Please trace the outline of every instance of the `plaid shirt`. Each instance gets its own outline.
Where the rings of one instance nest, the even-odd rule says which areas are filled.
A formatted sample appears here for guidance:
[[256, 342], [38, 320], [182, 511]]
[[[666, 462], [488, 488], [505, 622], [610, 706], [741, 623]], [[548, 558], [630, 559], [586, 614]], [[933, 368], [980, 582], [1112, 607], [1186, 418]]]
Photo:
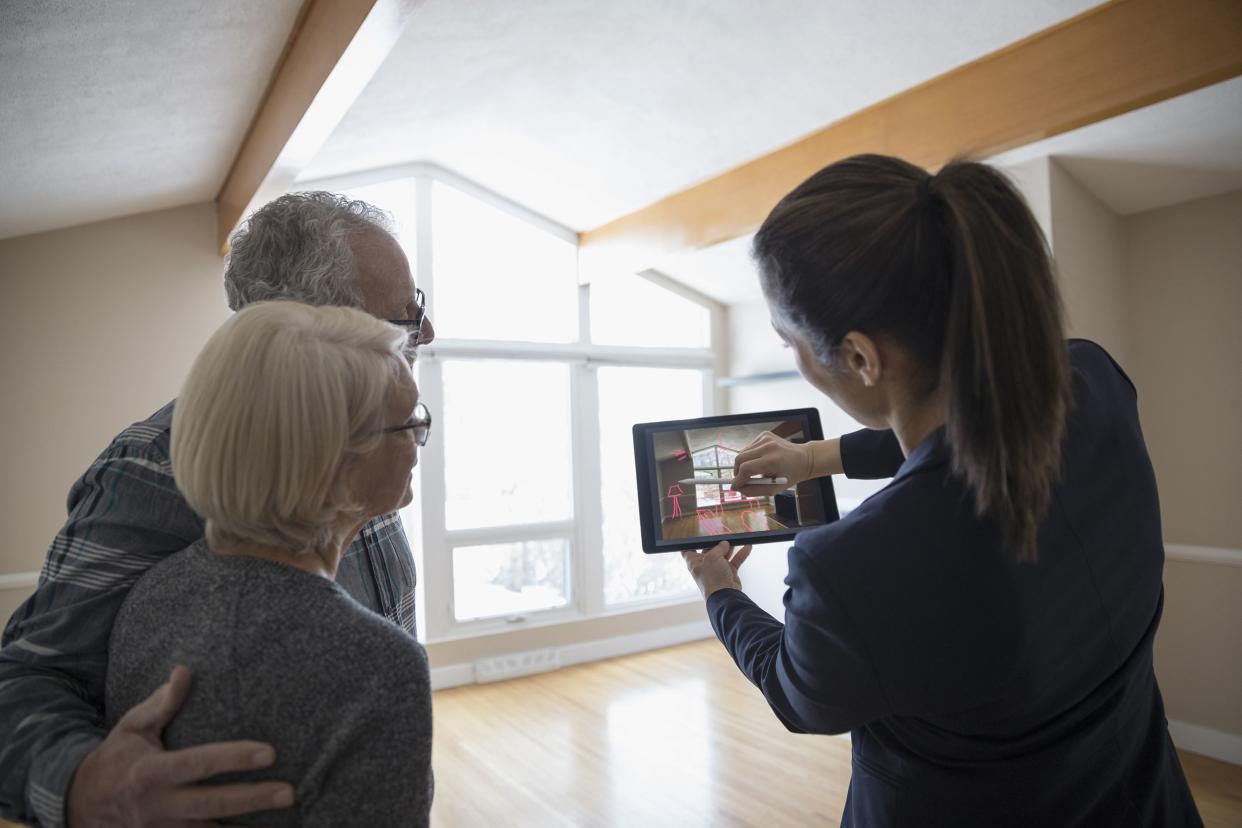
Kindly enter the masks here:
[[[5, 628], [0, 656], [0, 817], [47, 826], [64, 826], [68, 786], [81, 760], [104, 739], [103, 708], [109, 639], [113, 622], [131, 587], [149, 567], [203, 537], [204, 526], [175, 487], [169, 459], [170, 431], [173, 403], [122, 432], [74, 485], [68, 497], [68, 519], [49, 548], [35, 594], [17, 610]], [[414, 564], [399, 516], [392, 514], [368, 522], [341, 560], [336, 581], [361, 603], [414, 634]]]

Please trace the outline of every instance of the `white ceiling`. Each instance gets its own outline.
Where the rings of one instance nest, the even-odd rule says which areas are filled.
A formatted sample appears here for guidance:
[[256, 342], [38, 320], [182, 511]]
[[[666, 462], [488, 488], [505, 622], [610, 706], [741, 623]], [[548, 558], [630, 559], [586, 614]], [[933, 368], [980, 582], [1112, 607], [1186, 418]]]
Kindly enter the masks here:
[[[417, 10], [403, 39], [302, 179], [421, 159], [439, 164], [577, 230], [593, 227], [781, 146], [858, 109], [1089, 8], [1094, 0], [878, 0], [786, 0], [778, 5], [736, 0], [636, 0], [608, 3], [583, 0], [426, 0]], [[76, 3], [0, 0], [0, 238], [211, 199], [220, 186], [296, 17], [301, 0], [177, 0]], [[1072, 174], [1123, 214], [1239, 186], [1242, 95], [1235, 81], [1007, 154], [1006, 161], [1055, 152]], [[662, 263], [661, 270], [729, 303], [755, 295], [743, 239]]]
[[211, 200], [220, 188], [292, 28], [302, 0], [158, 0], [58, 3], [37, 0], [2, 0], [0, 10], [0, 238], [73, 225], [133, 213]]
[[1038, 157], [1052, 156], [1078, 181], [1120, 215], [1129, 215], [1242, 188], [1242, 76], [996, 156], [991, 163], [1007, 166]]
[[738, 0], [631, 0], [607, 3], [582, 0], [426, 0], [391, 55], [302, 177], [306, 180], [416, 160], [436, 163], [578, 231], [593, 227], [791, 142], [844, 116], [1096, 5], [1094, 0], [855, 0], [785, 0], [777, 4]]

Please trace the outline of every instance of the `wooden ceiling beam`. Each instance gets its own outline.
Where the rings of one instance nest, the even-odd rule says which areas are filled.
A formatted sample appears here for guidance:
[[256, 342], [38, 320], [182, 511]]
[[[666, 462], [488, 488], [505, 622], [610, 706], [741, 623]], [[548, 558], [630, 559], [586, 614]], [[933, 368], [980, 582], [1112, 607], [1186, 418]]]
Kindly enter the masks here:
[[1119, 0], [1090, 10], [847, 117], [788, 146], [580, 235], [583, 275], [623, 270], [631, 273], [655, 265], [662, 254], [707, 247], [754, 231], [781, 197], [824, 165], [856, 153], [873, 152], [899, 156], [933, 170], [960, 153], [983, 158], [1164, 100], [1242, 74], [1242, 3], [1237, 0]]
[[420, 0], [307, 0], [264, 98], [255, 115], [216, 200], [218, 241], [222, 253], [226, 252], [228, 237], [249, 211], [286, 192], [322, 146], [391, 51]]

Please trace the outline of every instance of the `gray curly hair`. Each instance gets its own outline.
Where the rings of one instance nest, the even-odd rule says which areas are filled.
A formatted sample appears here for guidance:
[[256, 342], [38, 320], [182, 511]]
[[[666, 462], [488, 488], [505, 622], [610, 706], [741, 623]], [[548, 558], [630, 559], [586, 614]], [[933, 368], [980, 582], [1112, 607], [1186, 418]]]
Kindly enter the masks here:
[[392, 220], [386, 212], [365, 202], [322, 191], [288, 193], [270, 202], [252, 214], [231, 237], [224, 278], [230, 308], [236, 311], [252, 303], [268, 300], [291, 300], [311, 305], [361, 307], [362, 298], [355, 282], [353, 254], [348, 241], [352, 234], [377, 231], [391, 235]]

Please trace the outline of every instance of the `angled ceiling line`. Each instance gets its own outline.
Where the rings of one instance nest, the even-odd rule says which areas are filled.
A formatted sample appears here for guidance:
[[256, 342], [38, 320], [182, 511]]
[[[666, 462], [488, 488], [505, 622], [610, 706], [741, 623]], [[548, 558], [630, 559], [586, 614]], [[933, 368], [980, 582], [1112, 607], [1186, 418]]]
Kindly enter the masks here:
[[217, 241], [222, 253], [226, 251], [228, 237], [252, 208], [287, 191], [339, 123], [393, 48], [421, 0], [307, 0], [283, 55], [216, 198]]
[[784, 193], [830, 162], [861, 152], [892, 153], [933, 170], [958, 154], [988, 157], [1242, 75], [1242, 5], [1233, 0], [1115, 0], [1071, 18], [857, 112], [795, 142], [579, 235], [584, 280], [610, 272], [635, 272], [655, 265], [661, 256], [684, 250], [705, 248], [752, 232]]

